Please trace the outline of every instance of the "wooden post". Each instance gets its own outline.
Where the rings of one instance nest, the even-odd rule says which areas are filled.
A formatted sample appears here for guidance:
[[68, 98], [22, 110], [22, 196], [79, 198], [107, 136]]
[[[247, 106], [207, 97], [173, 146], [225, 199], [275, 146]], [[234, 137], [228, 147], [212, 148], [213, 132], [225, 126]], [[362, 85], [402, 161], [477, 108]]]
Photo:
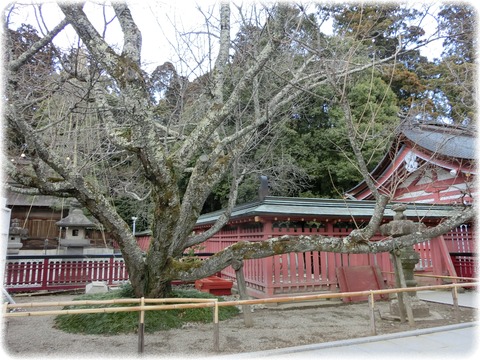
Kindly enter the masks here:
[[370, 328], [372, 335], [377, 335], [377, 328], [375, 324], [375, 299], [373, 293], [373, 291], [371, 291], [369, 296], [368, 297], [368, 305], [370, 305]]
[[8, 304], [9, 304], [8, 302], [4, 302], [3, 305], [3, 314], [6, 314], [8, 311]]
[[372, 290], [368, 298], [370, 310], [370, 318], [371, 334], [373, 335], [377, 335], [376, 333], [376, 329], [374, 309], [375, 304], [374, 301], [374, 294]]
[[453, 302], [455, 317], [458, 322], [459, 319], [459, 313], [458, 296], [458, 291], [456, 286], [455, 285], [452, 289], [452, 294]]
[[[232, 263], [232, 267], [234, 268], [236, 276], [237, 282], [237, 286], [239, 294], [241, 300], [248, 300], [247, 290], [243, 270], [243, 260], [237, 260]], [[242, 309], [244, 317], [244, 323], [246, 327], [253, 327], [253, 317], [252, 317], [250, 305], [242, 305]]]
[[219, 352], [220, 351], [219, 346], [219, 315], [218, 300], [214, 302], [213, 314], [214, 332], [213, 347], [215, 352]]
[[[399, 291], [398, 295], [400, 300], [400, 294], [403, 301], [403, 304], [405, 307], [406, 312], [408, 321], [410, 326], [413, 327], [415, 324], [414, 320], [413, 313], [410, 302], [409, 295]], [[402, 266], [400, 257], [393, 251], [393, 255], [396, 265], [396, 269], [398, 273], [398, 277], [400, 282], [400, 287], [403, 288], [407, 288], [405, 279]], [[400, 306], [400, 301], [399, 304]]]
[[142, 296], [140, 304], [141, 308], [139, 316], [138, 337], [138, 353], [143, 353], [144, 351], [144, 316], [145, 312], [143, 308], [145, 304], [145, 300]]

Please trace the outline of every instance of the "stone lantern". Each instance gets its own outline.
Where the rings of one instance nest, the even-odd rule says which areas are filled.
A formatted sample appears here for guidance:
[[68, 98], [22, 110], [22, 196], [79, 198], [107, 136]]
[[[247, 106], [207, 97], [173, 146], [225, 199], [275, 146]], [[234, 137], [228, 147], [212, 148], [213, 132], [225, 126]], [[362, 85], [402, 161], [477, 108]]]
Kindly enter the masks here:
[[83, 249], [90, 246], [90, 241], [86, 236], [86, 229], [89, 228], [95, 227], [95, 224], [86, 217], [83, 213], [78, 202], [74, 201], [70, 205], [69, 215], [56, 223], [58, 227], [66, 229], [64, 238], [59, 238], [59, 245], [65, 247], [66, 247], [66, 254], [71, 255], [83, 255]]
[[[396, 212], [392, 221], [379, 227], [382, 235], [387, 235], [394, 238], [422, 231], [426, 226], [422, 223], [416, 223], [411, 220], [409, 221], [403, 213], [407, 208], [407, 204], [398, 204], [392, 206], [392, 210]], [[415, 266], [419, 261], [420, 256], [414, 249], [412, 245], [398, 250], [396, 254], [400, 259], [405, 281], [407, 287], [414, 287], [418, 284], [414, 278], [414, 270]], [[426, 303], [418, 298], [415, 292], [408, 292], [410, 306], [414, 317], [427, 317], [430, 315], [428, 307]], [[390, 313], [394, 316], [400, 316], [400, 311], [398, 301], [399, 300], [395, 299], [390, 302]]]
[[20, 219], [13, 219], [10, 226], [9, 231], [9, 238], [7, 246], [7, 254], [12, 255], [19, 254], [19, 250], [23, 245], [21, 241], [22, 239], [26, 239], [28, 234], [28, 229], [20, 227]]

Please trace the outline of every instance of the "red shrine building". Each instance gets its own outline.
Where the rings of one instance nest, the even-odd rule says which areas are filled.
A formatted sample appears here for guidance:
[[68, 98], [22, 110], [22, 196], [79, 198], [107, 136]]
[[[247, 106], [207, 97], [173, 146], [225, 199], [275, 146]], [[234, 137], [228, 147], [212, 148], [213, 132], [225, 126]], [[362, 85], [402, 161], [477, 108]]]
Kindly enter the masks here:
[[[421, 124], [402, 129], [397, 141], [388, 153], [373, 171], [371, 175], [380, 191], [392, 196], [393, 201], [404, 202], [444, 204], [471, 204], [475, 195], [474, 182], [476, 173], [475, 162], [475, 134], [470, 130], [463, 128], [427, 124], [422, 126]], [[365, 182], [362, 182], [345, 194], [348, 198], [357, 200], [372, 199], [372, 195]]]
[[[402, 130], [390, 150], [371, 174], [380, 191], [391, 196], [393, 203], [403, 202], [408, 204], [404, 214], [408, 219], [434, 226], [442, 219], [454, 213], [461, 206], [470, 206], [476, 194], [474, 184], [475, 174], [475, 136], [470, 130], [430, 124], [420, 124]], [[268, 197], [263, 197], [257, 202], [238, 206], [233, 210], [229, 223], [220, 231], [206, 242], [202, 252], [217, 252], [228, 246], [240, 241], [263, 241], [270, 238], [284, 235], [317, 234], [342, 237], [369, 220], [373, 212], [374, 204], [371, 193], [365, 183], [361, 183], [346, 193], [344, 200]], [[393, 282], [391, 261], [389, 253], [370, 254], [341, 254], [321, 252], [280, 254], [269, 258], [245, 261], [244, 272], [248, 294], [255, 297], [268, 297], [323, 290], [331, 290], [338, 285], [337, 268], [351, 266], [379, 266], [386, 282]], [[463, 224], [448, 233], [414, 247], [421, 257], [415, 271], [425, 274], [472, 277], [475, 269], [475, 244], [472, 224]], [[202, 215], [199, 219], [195, 231], [202, 232], [211, 227], [222, 211]], [[235, 281], [235, 271], [230, 267], [222, 270], [221, 277]], [[392, 220], [393, 212], [389, 206], [385, 214], [385, 222]], [[382, 235], [378, 234], [372, 240], [380, 240]], [[438, 282], [442, 280], [435, 279], [422, 282]]]

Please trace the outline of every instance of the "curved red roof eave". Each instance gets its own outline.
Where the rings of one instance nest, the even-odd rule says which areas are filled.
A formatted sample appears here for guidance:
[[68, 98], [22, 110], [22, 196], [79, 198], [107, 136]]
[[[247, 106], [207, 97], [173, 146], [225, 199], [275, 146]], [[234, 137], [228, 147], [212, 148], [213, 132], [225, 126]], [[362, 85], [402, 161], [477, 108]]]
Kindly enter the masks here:
[[[403, 133], [399, 135], [398, 142], [394, 141], [392, 147], [376, 167], [370, 174], [380, 192], [385, 193], [390, 192], [391, 183], [395, 176], [401, 172], [405, 173], [404, 166], [405, 157], [411, 152], [424, 162], [427, 162], [449, 171], [453, 170], [471, 175], [476, 175], [476, 170], [473, 165], [471, 150], [474, 138], [471, 134], [467, 134], [455, 128], [453, 132], [463, 134], [459, 136], [463, 142], [468, 142], [467, 151], [461, 152], [456, 152], [462, 157], [448, 157], [448, 151], [452, 151], [452, 147], [443, 149], [435, 153], [411, 140], [416, 138], [411, 136], [407, 136]], [[345, 193], [346, 198], [359, 200], [372, 199], [373, 196], [365, 181], [363, 181]], [[432, 133], [440, 131], [443, 135], [450, 134], [447, 127], [425, 126], [427, 136]], [[431, 150], [436, 145], [429, 140], [428, 146]], [[458, 135], [451, 135], [447, 140], [450, 140]]]

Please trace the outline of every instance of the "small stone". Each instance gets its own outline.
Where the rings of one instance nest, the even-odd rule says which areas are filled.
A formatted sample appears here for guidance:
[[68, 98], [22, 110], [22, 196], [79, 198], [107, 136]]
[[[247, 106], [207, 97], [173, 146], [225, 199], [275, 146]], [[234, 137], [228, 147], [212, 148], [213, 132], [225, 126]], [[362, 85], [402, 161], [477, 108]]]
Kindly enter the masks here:
[[87, 294], [104, 293], [108, 292], [110, 290], [105, 282], [96, 281], [98, 282], [93, 282], [86, 285], [85, 293]]

